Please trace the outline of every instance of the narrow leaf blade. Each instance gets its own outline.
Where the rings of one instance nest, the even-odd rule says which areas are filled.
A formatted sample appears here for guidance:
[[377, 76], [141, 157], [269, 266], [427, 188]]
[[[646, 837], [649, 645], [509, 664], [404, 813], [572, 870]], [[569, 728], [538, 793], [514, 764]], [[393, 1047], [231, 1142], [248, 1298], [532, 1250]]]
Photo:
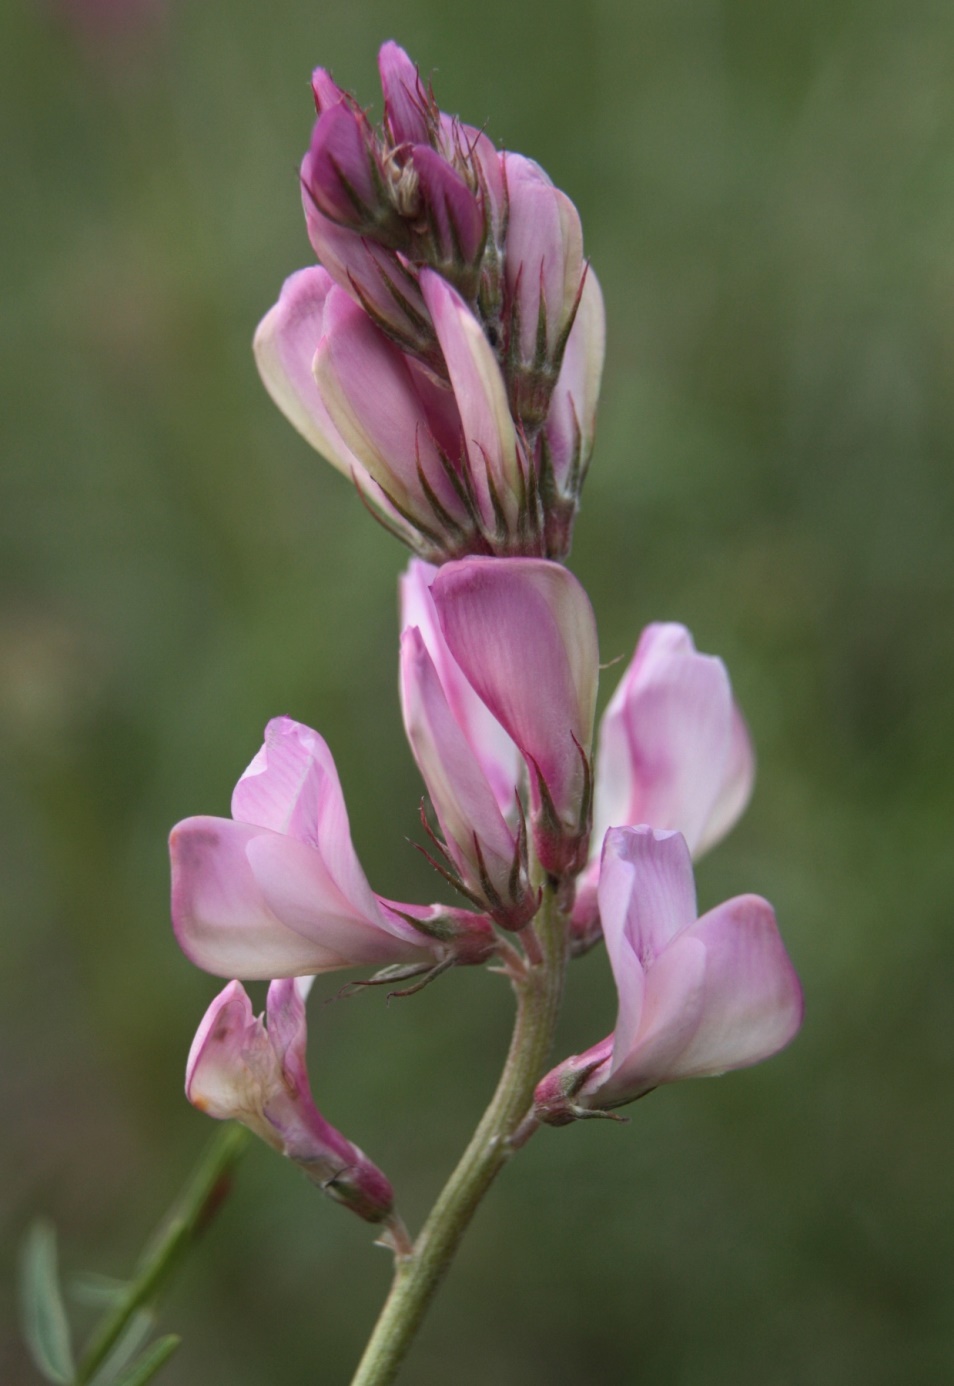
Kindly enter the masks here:
[[56, 1236], [52, 1223], [40, 1219], [29, 1227], [22, 1247], [20, 1269], [20, 1298], [22, 1326], [25, 1339], [36, 1366], [47, 1380], [59, 1386], [70, 1386], [75, 1375], [68, 1322], [58, 1278]]
[[155, 1341], [120, 1378], [115, 1381], [114, 1386], [143, 1386], [154, 1377], [179, 1346], [181, 1338], [173, 1333]]

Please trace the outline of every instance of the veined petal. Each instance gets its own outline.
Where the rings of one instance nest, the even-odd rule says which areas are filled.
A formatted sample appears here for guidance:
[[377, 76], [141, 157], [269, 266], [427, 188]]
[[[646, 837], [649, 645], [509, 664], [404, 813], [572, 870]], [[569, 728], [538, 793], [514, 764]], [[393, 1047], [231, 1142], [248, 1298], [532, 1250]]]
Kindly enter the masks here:
[[705, 1076], [753, 1064], [773, 1055], [792, 1040], [800, 1027], [803, 1015], [802, 989], [779, 934], [773, 909], [764, 898], [746, 894], [726, 902], [704, 915], [688, 932], [688, 937], [704, 946], [706, 958], [703, 1011], [700, 1025], [673, 1068], [672, 1078]]
[[347, 94], [333, 79], [327, 69], [318, 67], [313, 71], [311, 81], [316, 110], [320, 114], [328, 108], [347, 98]]
[[342, 896], [318, 853], [299, 842], [264, 829], [226, 819], [199, 816], [180, 823], [171, 834], [173, 926], [180, 946], [194, 964], [217, 975], [258, 979], [314, 974], [359, 964], [401, 961], [427, 952], [398, 937], [393, 921], [385, 922], [372, 896], [373, 912], [363, 915]]
[[648, 1005], [653, 1000], [656, 961], [675, 937], [696, 921], [696, 898], [691, 862], [684, 839], [677, 833], [664, 833], [642, 827], [610, 829], [604, 842], [598, 892], [600, 917], [619, 998], [613, 1066], [615, 1070], [634, 1046], [647, 1021], [643, 1014], [644, 991]]
[[412, 153], [413, 168], [418, 177], [423, 214], [427, 217], [439, 254], [446, 265], [471, 264], [478, 258], [484, 238], [484, 217], [477, 195], [470, 189], [462, 176], [444, 159], [427, 145], [417, 144]]
[[314, 359], [315, 379], [327, 409], [339, 431], [368, 473], [399, 506], [434, 524], [435, 517], [419, 474], [419, 468], [438, 502], [457, 522], [466, 520], [465, 509], [439, 457], [430, 423], [405, 356], [370, 320], [365, 312], [339, 289], [329, 295], [325, 318], [325, 332]]
[[605, 310], [600, 287], [593, 269], [587, 268], [581, 298], [567, 342], [560, 372], [550, 403], [545, 429], [556, 485], [561, 492], [571, 480], [574, 467], [580, 472], [580, 482], [589, 461], [595, 429], [595, 419], [605, 353]]
[[518, 305], [521, 355], [529, 363], [537, 356], [539, 322], [545, 321], [547, 354], [553, 352], [569, 321], [580, 287], [583, 271], [583, 238], [579, 216], [571, 200], [555, 187], [539, 165], [522, 156], [509, 153], [504, 157], [510, 210], [507, 228], [506, 272], [509, 291]]
[[379, 49], [378, 66], [384, 101], [385, 122], [394, 145], [424, 143], [428, 141], [431, 127], [428, 114], [431, 104], [416, 66], [405, 51], [395, 41], [387, 41]]
[[323, 109], [315, 124], [310, 147], [309, 178], [308, 190], [320, 212], [341, 225], [361, 228], [374, 223], [381, 200], [382, 176], [376, 168], [372, 134], [366, 118], [345, 96]]
[[316, 255], [335, 283], [370, 312], [377, 323], [385, 327], [397, 340], [417, 346], [433, 345], [433, 337], [416, 278], [394, 253], [349, 228], [341, 226], [324, 215], [317, 206], [309, 189], [312, 174], [310, 153], [305, 155], [301, 168], [302, 198], [309, 238]]
[[735, 824], [747, 806], [753, 791], [756, 765], [754, 749], [748, 728], [738, 708], [734, 706], [732, 712], [728, 755], [719, 792], [696, 849], [696, 855], [700, 856], [724, 837]]
[[705, 1004], [706, 952], [700, 942], [684, 934], [678, 937], [659, 957], [647, 972], [639, 1031], [625, 1043], [618, 1035], [615, 1040], [612, 1063], [593, 1099], [597, 1105], [614, 1105], [631, 1101], [653, 1088], [678, 1076], [679, 1063], [702, 1023]]
[[391, 1215], [394, 1193], [384, 1174], [318, 1112], [311, 1093], [305, 1059], [306, 1025], [301, 984], [281, 979], [270, 985], [267, 1004], [267, 1028], [261, 1017], [254, 1017], [248, 996], [237, 981], [232, 981], [211, 1004], [193, 1042], [187, 1063], [186, 1094], [191, 1103], [216, 1119], [237, 1119], [272, 1147], [295, 1162], [320, 1187], [366, 1220], [377, 1223]]
[[498, 807], [505, 819], [513, 812], [517, 787], [521, 775], [520, 754], [514, 742], [470, 684], [448, 648], [430, 589], [438, 568], [413, 558], [400, 580], [401, 628], [416, 627], [432, 660], [455, 721], [462, 731], [492, 790]]
[[447, 643], [462, 672], [528, 760], [534, 810], [541, 806], [535, 770], [543, 776], [556, 810], [571, 825], [580, 811], [585, 777], [582, 755], [589, 754], [598, 674], [598, 650], [595, 619], [584, 589], [568, 570], [547, 560], [470, 558], [446, 564], [439, 570], [431, 589]]
[[267, 1074], [274, 1063], [263, 1025], [254, 1015], [248, 995], [238, 981], [232, 980], [210, 1005], [195, 1035], [187, 1060], [185, 1089], [188, 1100], [199, 1109], [218, 1119], [237, 1119], [255, 1123], [256, 1132], [275, 1148], [281, 1148], [277, 1135], [261, 1117], [261, 1082], [253, 1073], [249, 1060], [254, 1055], [258, 1060], [258, 1068]]
[[[693, 851], [715, 839], [708, 826], [722, 803], [719, 826], [724, 830], [741, 810], [751, 783], [751, 760], [745, 761], [746, 734], [734, 709], [728, 676], [721, 660], [697, 653], [686, 627], [674, 624], [654, 624], [645, 629], [633, 659], [610, 702], [601, 724], [594, 808], [595, 833], [598, 838], [610, 826], [641, 823], [682, 832]], [[737, 786], [725, 799], [729, 786]]]
[[503, 819], [489, 784], [453, 715], [433, 663], [418, 628], [405, 629], [401, 641], [401, 693], [405, 727], [414, 756], [426, 784], [446, 843], [468, 887], [481, 892], [481, 862], [499, 898], [507, 901], [517, 844]]
[[345, 802], [334, 760], [324, 739], [310, 728], [285, 717], [272, 719], [266, 727], [265, 743], [241, 777], [231, 798], [233, 818], [298, 840], [319, 854], [330, 885], [357, 918], [376, 919], [375, 899], [353, 847]]
[[319, 393], [312, 371], [314, 355], [322, 335], [325, 303], [334, 281], [322, 267], [311, 267], [298, 271], [285, 281], [278, 301], [261, 322], [255, 334], [254, 351], [261, 378], [274, 402], [306, 440], [338, 469], [348, 475], [355, 469], [364, 470], [335, 427]]
[[464, 441], [482, 517], [489, 534], [495, 531], [497, 520], [491, 494], [495, 492], [508, 524], [515, 526], [521, 506], [524, 484], [518, 459], [515, 430], [499, 365], [479, 323], [456, 291], [434, 271], [425, 268], [420, 275], [420, 285], [442, 351], [461, 418]]

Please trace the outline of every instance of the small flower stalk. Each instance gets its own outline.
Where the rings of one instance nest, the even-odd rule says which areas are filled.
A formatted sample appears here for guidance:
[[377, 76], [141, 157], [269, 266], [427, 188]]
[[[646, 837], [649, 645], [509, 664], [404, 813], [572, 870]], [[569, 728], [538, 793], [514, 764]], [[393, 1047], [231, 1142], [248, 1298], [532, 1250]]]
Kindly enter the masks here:
[[[584, 587], [564, 564], [593, 447], [604, 350], [604, 306], [573, 203], [530, 158], [497, 150], [484, 132], [444, 113], [409, 57], [392, 41], [378, 55], [384, 106], [380, 126], [320, 67], [311, 79], [318, 118], [300, 172], [307, 230], [319, 262], [292, 275], [257, 330], [254, 350], [266, 389], [296, 429], [353, 483], [370, 511], [413, 551], [401, 581], [398, 682], [404, 729], [424, 785], [419, 848], [436, 872], [438, 901], [398, 902], [372, 889], [352, 842], [345, 799], [330, 748], [318, 732], [289, 717], [276, 717], [232, 794], [231, 817], [187, 817], [171, 833], [173, 927], [182, 950], [195, 965], [229, 980], [203, 1020], [189, 1056], [186, 1089], [191, 1102], [217, 1119], [238, 1119], [382, 1233], [399, 1258], [395, 1284], [352, 1386], [390, 1383], [466, 1226], [497, 1173], [536, 1130], [604, 1116], [682, 1078], [712, 1076], [767, 1060], [793, 1040], [802, 1022], [802, 991], [768, 900], [743, 893], [699, 915], [692, 864], [735, 826], [753, 794], [753, 744], [722, 660], [699, 651], [683, 624], [648, 624], [598, 723], [599, 645], [596, 616]], [[368, 975], [339, 989], [339, 998], [381, 983], [403, 998], [463, 965], [505, 975], [517, 1002], [514, 1036], [496, 1094], [415, 1244], [395, 1216], [390, 1183], [314, 1106], [305, 1065], [305, 997], [312, 977], [356, 968]], [[584, 1052], [554, 1063], [551, 1053], [570, 960], [604, 942], [618, 997], [615, 1028]], [[270, 981], [265, 1016], [256, 1017], [239, 979]]]
[[445, 114], [403, 50], [388, 42], [379, 57], [385, 116], [378, 129], [323, 68], [312, 76], [317, 118], [300, 174], [307, 229], [320, 266], [292, 276], [256, 334], [256, 355], [263, 379], [278, 406], [313, 446], [353, 480], [373, 514], [415, 552], [435, 564], [469, 554], [565, 558], [592, 449], [605, 334], [602, 298], [595, 276], [585, 262], [579, 214], [538, 165], [519, 155], [497, 151], [485, 133]]

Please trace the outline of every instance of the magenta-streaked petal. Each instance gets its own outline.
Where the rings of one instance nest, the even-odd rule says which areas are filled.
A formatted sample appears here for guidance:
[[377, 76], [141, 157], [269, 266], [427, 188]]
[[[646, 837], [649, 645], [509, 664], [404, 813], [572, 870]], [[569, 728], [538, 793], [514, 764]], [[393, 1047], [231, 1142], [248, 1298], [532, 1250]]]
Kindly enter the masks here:
[[733, 707], [729, 737], [729, 749], [721, 786], [714, 806], [695, 850], [696, 856], [700, 856], [724, 837], [739, 819], [749, 802], [753, 791], [756, 766], [754, 749], [748, 728], [737, 707]]
[[464, 442], [485, 527], [492, 532], [497, 523], [490, 490], [495, 491], [508, 523], [516, 524], [523, 487], [518, 460], [516, 436], [501, 370], [481, 326], [458, 293], [437, 273], [427, 268], [420, 273], [420, 286], [442, 350], [461, 419]]
[[595, 618], [584, 589], [568, 570], [547, 560], [470, 558], [446, 564], [439, 570], [431, 589], [447, 644], [468, 681], [507, 731], [530, 764], [534, 810], [540, 806], [534, 767], [542, 774], [558, 813], [573, 821], [579, 810], [584, 780], [581, 752], [589, 752], [598, 674], [598, 651]]
[[466, 513], [438, 456], [430, 425], [405, 356], [343, 291], [336, 288], [329, 294], [325, 316], [325, 332], [314, 359], [315, 378], [326, 407], [340, 433], [370, 475], [399, 506], [435, 523], [418, 471], [419, 465], [433, 491], [447, 512], [462, 520]]
[[563, 488], [574, 465], [585, 469], [592, 446], [605, 351], [605, 310], [600, 286], [592, 269], [587, 267], [581, 299], [567, 342], [559, 377], [551, 401], [545, 428], [557, 488]]
[[309, 190], [312, 173], [310, 151], [304, 156], [300, 172], [303, 208], [310, 241], [317, 257], [332, 279], [357, 302], [362, 302], [402, 340], [419, 341], [421, 334], [421, 324], [426, 321], [426, 312], [415, 275], [391, 251], [363, 237], [354, 230], [338, 225], [319, 210]]
[[419, 144], [414, 147], [412, 157], [414, 171], [418, 177], [423, 210], [431, 227], [439, 253], [446, 263], [453, 264], [459, 261], [470, 265], [478, 257], [484, 237], [484, 217], [477, 197], [460, 174], [445, 160], [427, 145]]
[[520, 348], [526, 362], [535, 359], [538, 325], [541, 305], [545, 316], [548, 350], [553, 351], [570, 318], [583, 276], [583, 239], [579, 216], [571, 200], [556, 188], [538, 165], [523, 156], [508, 153], [505, 157], [506, 176], [509, 199], [506, 269], [509, 290], [519, 304]]
[[413, 558], [400, 580], [401, 628], [416, 627], [433, 662], [455, 721], [461, 729], [491, 788], [502, 815], [506, 818], [514, 811], [515, 790], [520, 778], [520, 754], [514, 742], [470, 684], [448, 648], [430, 589], [438, 568]]
[[401, 693], [405, 727], [414, 756], [428, 789], [446, 844], [469, 887], [480, 890], [481, 861], [498, 895], [506, 900], [517, 845], [502, 817], [492, 791], [464, 735], [453, 716], [435, 668], [418, 628], [405, 629], [401, 641]]
[[274, 402], [303, 437], [333, 465], [347, 475], [360, 465], [336, 429], [320, 396], [312, 371], [314, 355], [321, 337], [325, 303], [333, 281], [322, 267], [311, 267], [298, 271], [285, 281], [278, 301], [261, 322], [254, 337], [254, 352], [261, 378]]
[[307, 1046], [307, 1023], [305, 1000], [313, 978], [277, 978], [270, 983], [267, 994], [266, 1013], [268, 1038], [284, 1074], [294, 1090], [300, 1093], [309, 1093], [306, 1052]]
[[319, 973], [352, 965], [350, 959], [316, 937], [304, 937], [271, 911], [247, 856], [248, 845], [267, 830], [215, 817], [195, 817], [179, 823], [170, 836], [172, 867], [172, 920], [177, 939], [186, 956], [200, 968], [220, 976], [259, 979]]
[[370, 130], [366, 118], [344, 98], [323, 109], [314, 127], [310, 148], [308, 191], [320, 212], [338, 224], [360, 226], [373, 217], [379, 198], [380, 173], [376, 178]]
[[381, 46], [378, 57], [378, 67], [384, 99], [385, 121], [394, 144], [419, 144], [429, 140], [429, 126], [427, 115], [429, 101], [417, 68], [404, 50], [395, 41], [388, 41]]
[[645, 629], [632, 661], [612, 698], [602, 721], [597, 766], [594, 821], [597, 836], [610, 826], [641, 823], [682, 832], [694, 852], [699, 845], [727, 779], [733, 736], [733, 706], [728, 676], [721, 660], [697, 653], [688, 630], [678, 624], [655, 624]]
[[490, 138], [477, 128], [461, 122], [458, 126], [458, 143], [476, 176], [488, 205], [489, 221], [494, 236], [498, 241], [505, 226], [508, 202], [504, 166], [505, 156], [498, 151]]
[[773, 1055], [793, 1039], [803, 1020], [803, 999], [800, 983], [781, 939], [772, 906], [760, 896], [744, 895], [726, 902], [704, 915], [688, 932], [688, 936], [705, 947], [706, 959], [703, 1015], [691, 1042], [682, 1052], [671, 1076], [675, 1078], [710, 1075], [753, 1064]]
[[316, 109], [321, 114], [326, 109], [347, 98], [345, 91], [335, 83], [329, 72], [325, 69], [318, 67], [312, 73], [312, 88]]

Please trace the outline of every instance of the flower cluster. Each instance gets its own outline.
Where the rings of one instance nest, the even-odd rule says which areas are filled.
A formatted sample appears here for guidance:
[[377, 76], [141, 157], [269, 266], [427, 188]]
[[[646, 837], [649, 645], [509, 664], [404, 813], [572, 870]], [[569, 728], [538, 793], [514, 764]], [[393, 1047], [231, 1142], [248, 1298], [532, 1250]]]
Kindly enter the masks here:
[[604, 316], [599, 284], [584, 260], [581, 222], [573, 204], [532, 160], [496, 149], [483, 132], [439, 111], [432, 92], [401, 48], [388, 42], [379, 53], [385, 116], [380, 130], [322, 68], [312, 76], [318, 119], [300, 174], [308, 234], [320, 264], [292, 275], [256, 333], [255, 352], [265, 385], [295, 427], [356, 485], [374, 513], [415, 551], [434, 562], [469, 554], [565, 557], [591, 452], [603, 356]]
[[431, 806], [421, 810], [427, 856], [458, 904], [396, 902], [373, 891], [353, 849], [342, 788], [329, 747], [318, 733], [285, 716], [268, 723], [264, 743], [234, 789], [231, 818], [191, 817], [172, 830], [172, 921], [185, 954], [220, 977], [271, 980], [265, 1022], [254, 1019], [246, 992], [233, 980], [211, 1006], [190, 1055], [187, 1094], [205, 1111], [242, 1120], [362, 1215], [395, 1226], [387, 1180], [314, 1109], [304, 1065], [303, 978], [345, 968], [371, 970], [370, 982], [419, 978], [409, 992], [454, 966], [493, 963], [518, 986], [547, 963], [538, 933], [542, 912], [559, 923], [559, 963], [604, 939], [620, 999], [614, 1032], [540, 1079], [525, 1127], [600, 1115], [665, 1083], [753, 1064], [785, 1046], [801, 1024], [802, 994], [767, 901], [741, 895], [698, 917], [691, 860], [727, 834], [747, 805], [755, 776], [752, 745], [721, 660], [699, 653], [683, 625], [654, 623], [644, 630], [597, 730], [595, 719], [600, 664], [595, 615], [582, 585], [562, 564], [590, 449], [602, 353], [602, 306], [595, 278], [584, 268], [577, 212], [534, 164], [497, 151], [482, 133], [444, 115], [402, 50], [387, 43], [380, 53], [385, 118], [379, 130], [322, 69], [313, 78], [319, 120], [301, 172], [310, 236], [323, 265], [292, 276], [255, 340], [264, 381], [293, 423], [345, 472], [416, 552], [401, 582], [400, 693], [406, 733]]

